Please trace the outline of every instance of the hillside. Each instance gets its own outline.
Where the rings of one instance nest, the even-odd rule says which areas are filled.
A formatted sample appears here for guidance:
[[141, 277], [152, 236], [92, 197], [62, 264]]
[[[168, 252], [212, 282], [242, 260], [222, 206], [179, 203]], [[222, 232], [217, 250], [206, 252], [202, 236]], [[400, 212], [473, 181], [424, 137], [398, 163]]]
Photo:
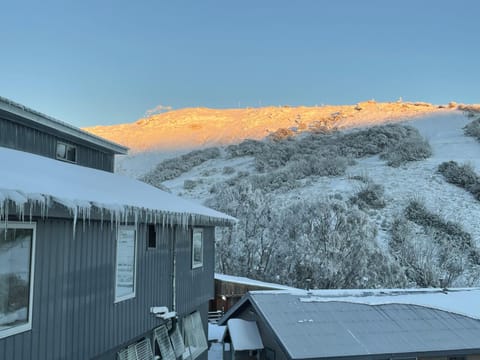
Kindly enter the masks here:
[[[428, 108], [425, 114], [416, 116], [361, 120], [343, 115], [343, 122], [339, 119], [300, 131], [284, 128], [261, 140], [236, 141], [232, 145], [204, 147], [191, 152], [183, 151], [174, 155], [171, 150], [161, 155], [153, 152], [130, 155], [120, 166], [121, 172], [139, 175], [145, 181], [197, 202], [203, 203], [239, 218], [236, 228], [220, 230], [217, 235], [217, 271], [305, 288], [307, 278], [313, 288], [434, 287], [480, 285], [480, 177], [480, 120], [475, 108], [457, 110], [410, 104], [414, 108]], [[378, 108], [379, 104], [369, 103], [373, 107]]]
[[140, 119], [133, 123], [108, 126], [98, 126], [83, 129], [95, 134], [127, 146], [135, 153], [156, 150], [166, 151], [192, 149], [209, 146], [224, 145], [238, 143], [245, 139], [262, 139], [280, 129], [291, 129], [297, 132], [313, 130], [326, 127], [331, 128], [336, 127], [340, 129], [362, 125], [370, 125], [400, 118], [410, 118], [436, 112], [445, 112], [446, 108], [424, 103], [410, 103], [404, 102], [378, 103], [374, 101], [367, 101], [356, 105], [305, 107], [293, 107], [287, 106], [238, 109], [221, 109], [191, 108], [171, 111]]

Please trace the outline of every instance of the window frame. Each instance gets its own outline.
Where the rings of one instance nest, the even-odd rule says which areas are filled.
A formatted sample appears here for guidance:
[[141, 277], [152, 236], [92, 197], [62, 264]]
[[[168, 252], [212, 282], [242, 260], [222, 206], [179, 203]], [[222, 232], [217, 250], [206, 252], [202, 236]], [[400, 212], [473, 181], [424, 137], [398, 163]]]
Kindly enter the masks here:
[[[155, 250], [157, 247], [157, 233], [156, 224], [152, 223], [153, 224], [147, 224], [147, 250]], [[154, 236], [153, 240], [154, 242], [154, 246], [151, 246], [150, 240], [152, 240], [151, 236], [153, 235]], [[152, 230], [153, 228], [153, 232]]]
[[[136, 297], [137, 273], [138, 250], [137, 231], [136, 227], [132, 225], [118, 225], [117, 230], [115, 241], [115, 278], [114, 285], [115, 283], [114, 294], [114, 303], [118, 303], [126, 300], [131, 299]], [[133, 278], [133, 291], [129, 294], [118, 296], [117, 294], [118, 282], [117, 284], [118, 278], [118, 247], [119, 231], [121, 230], [133, 230], [134, 234], [134, 255]]]
[[32, 328], [33, 307], [34, 287], [35, 259], [36, 237], [36, 223], [34, 222], [29, 223], [8, 221], [9, 222], [0, 222], [0, 227], [3, 227], [5, 229], [32, 229], [32, 236], [30, 252], [29, 284], [28, 314], [28, 318], [27, 323], [9, 328], [4, 330], [0, 330], [0, 339], [7, 338], [7, 337], [31, 330]]
[[[66, 143], [68, 142], [60, 141], [58, 140], [57, 142], [55, 152], [56, 150], [56, 159], [70, 163], [77, 163], [77, 146], [72, 144]], [[68, 155], [68, 150], [72, 148], [75, 149], [75, 160], [73, 161], [68, 159], [67, 153]], [[65, 157], [63, 157], [58, 155], [58, 146], [60, 145], [64, 145], [65, 147]]]
[[[195, 227], [192, 229], [191, 242], [191, 268], [193, 269], [197, 269], [203, 267], [204, 259], [204, 228]], [[195, 258], [195, 248], [194, 244], [195, 236], [196, 232], [201, 234], [201, 261], [196, 263]]]
[[[197, 310], [187, 315], [182, 319], [185, 347], [189, 352], [191, 359], [194, 360], [204, 353], [206, 351], [208, 351], [208, 341], [207, 337], [205, 333], [203, 322], [199, 311]], [[191, 350], [193, 345], [197, 345], [194, 347], [199, 349], [193, 354]], [[196, 344], [190, 344], [191, 340]]]

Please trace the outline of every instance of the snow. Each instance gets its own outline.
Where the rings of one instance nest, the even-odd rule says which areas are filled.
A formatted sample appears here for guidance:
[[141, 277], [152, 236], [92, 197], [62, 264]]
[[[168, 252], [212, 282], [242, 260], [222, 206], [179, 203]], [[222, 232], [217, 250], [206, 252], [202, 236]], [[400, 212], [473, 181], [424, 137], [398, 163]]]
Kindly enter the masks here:
[[53, 202], [64, 205], [71, 213], [75, 222], [80, 217], [84, 219], [89, 218], [92, 208], [98, 208], [103, 216], [110, 216], [111, 221], [125, 221], [130, 216], [134, 216], [136, 221], [141, 217], [157, 223], [190, 225], [205, 220], [225, 224], [235, 222], [234, 218], [198, 204], [193, 203], [133, 179], [115, 174], [63, 162], [19, 151], [4, 148], [0, 148], [0, 161], [5, 165], [0, 172], [0, 219], [7, 219], [9, 201], [14, 203], [22, 219], [27, 210], [27, 203], [40, 205], [45, 212]]
[[254, 286], [271, 289], [286, 290], [297, 290], [299, 289], [278, 284], [271, 283], [254, 280], [249, 278], [215, 273], [214, 278], [221, 281], [246, 285]]
[[226, 326], [221, 326], [216, 324], [208, 323], [208, 341], [213, 341], [220, 342], [223, 338], [226, 330]]
[[212, 343], [212, 344], [209, 350], [208, 351], [208, 360], [222, 360], [223, 358], [223, 351], [222, 344], [218, 343]]
[[227, 323], [228, 330], [232, 341], [233, 348], [235, 351], [263, 349], [263, 344], [257, 325], [255, 321], [248, 321], [241, 319], [229, 319]]
[[13, 326], [13, 325], [17, 325], [21, 322], [25, 323], [28, 319], [28, 308], [24, 307], [14, 311], [6, 313], [0, 313], [0, 330], [5, 329], [7, 329]]
[[[466, 316], [476, 319], [480, 319], [480, 288], [463, 288], [443, 290], [430, 288], [431, 289], [397, 289], [333, 290], [322, 290], [287, 292], [294, 295], [298, 295], [302, 302], [332, 302], [330, 301], [357, 303], [372, 305], [397, 304], [406, 304], [417, 305], [441, 310]], [[261, 294], [263, 291], [256, 291], [255, 294]], [[274, 293], [272, 290], [265, 293]], [[284, 292], [278, 291], [277, 293], [286, 293]]]

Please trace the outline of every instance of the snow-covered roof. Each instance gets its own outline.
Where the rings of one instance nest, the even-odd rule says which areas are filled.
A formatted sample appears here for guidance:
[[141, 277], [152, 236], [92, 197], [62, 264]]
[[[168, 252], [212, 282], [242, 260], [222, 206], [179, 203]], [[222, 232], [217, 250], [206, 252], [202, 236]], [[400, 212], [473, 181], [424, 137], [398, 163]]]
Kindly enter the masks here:
[[222, 326], [215, 324], [213, 324], [209, 322], [208, 325], [208, 339], [209, 341], [213, 341], [220, 342], [224, 337], [226, 329], [226, 326]]
[[128, 148], [105, 139], [80, 129], [74, 126], [37, 111], [8, 99], [0, 96], [0, 110], [19, 116], [42, 126], [59, 131], [63, 133], [88, 142], [109, 150], [117, 154], [127, 154]]
[[233, 348], [235, 351], [254, 350], [263, 349], [263, 344], [257, 325], [255, 321], [248, 321], [241, 319], [230, 319], [227, 323], [228, 332], [229, 332], [232, 343]]
[[222, 274], [216, 272], [214, 275], [215, 280], [251, 286], [259, 287], [267, 289], [280, 290], [300, 290], [295, 288], [273, 283], [266, 282], [255, 280], [248, 278]]
[[290, 359], [310, 359], [355, 357], [368, 358], [376, 357], [381, 358], [388, 354], [397, 357], [415, 357], [419, 354], [440, 354], [453, 356], [457, 353], [480, 354], [480, 321], [472, 316], [464, 316], [460, 314], [478, 315], [479, 297], [480, 289], [457, 289], [444, 292], [432, 289], [413, 291], [405, 290], [353, 291], [335, 290], [323, 292], [263, 291], [250, 292], [220, 320], [219, 324], [227, 324], [252, 306], [258, 316], [257, 320], [270, 329]]
[[141, 220], [158, 223], [190, 225], [206, 223], [221, 224], [230, 224], [236, 220], [232, 217], [227, 215], [168, 193], [139, 181], [112, 173], [72, 164], [20, 151], [0, 147], [0, 161], [3, 165], [0, 171], [0, 220], [8, 217], [9, 202], [13, 202], [21, 216], [28, 215], [32, 205], [39, 205], [46, 212], [51, 205], [55, 203], [63, 205], [71, 212], [75, 223], [78, 217], [89, 217], [92, 210], [98, 210], [107, 220], [109, 216], [111, 221], [122, 221], [130, 216], [134, 217], [136, 221]]
[[[351, 289], [313, 290], [309, 291], [303, 290], [284, 292], [286, 291], [268, 291], [268, 293], [288, 293], [297, 296], [301, 302], [329, 302], [334, 301], [356, 303], [371, 305], [396, 304], [406, 304], [417, 305], [442, 310], [477, 319], [480, 319], [480, 288], [456, 288], [445, 290], [434, 288], [422, 289]], [[259, 291], [255, 291], [251, 294], [261, 294], [267, 292]]]

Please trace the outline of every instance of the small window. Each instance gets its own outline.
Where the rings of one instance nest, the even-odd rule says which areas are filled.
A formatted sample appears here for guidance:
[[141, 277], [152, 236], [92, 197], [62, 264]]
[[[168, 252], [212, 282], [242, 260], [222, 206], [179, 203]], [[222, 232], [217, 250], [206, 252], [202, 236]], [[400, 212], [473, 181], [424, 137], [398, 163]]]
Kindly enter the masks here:
[[76, 146], [60, 142], [57, 142], [57, 150], [56, 155], [57, 159], [70, 162], [76, 163]]
[[135, 297], [136, 258], [136, 233], [134, 227], [124, 226], [119, 226], [117, 236], [116, 259], [116, 273], [115, 296], [115, 302], [117, 302]]
[[148, 240], [148, 248], [156, 248], [156, 229], [154, 224], [149, 224], [148, 227], [147, 242]]
[[196, 268], [204, 266], [203, 265], [203, 229], [199, 228], [195, 228], [193, 229], [192, 240], [192, 268]]
[[29, 224], [8, 222], [8, 226], [4, 223], [0, 225], [0, 338], [2, 338], [26, 331], [31, 329], [32, 316], [33, 286], [33, 280], [35, 237], [35, 224]]
[[206, 338], [201, 318], [200, 313], [197, 311], [185, 317], [183, 321], [185, 337], [185, 342], [186, 350], [190, 352], [192, 360], [193, 360], [199, 356], [208, 349], [207, 341]]

